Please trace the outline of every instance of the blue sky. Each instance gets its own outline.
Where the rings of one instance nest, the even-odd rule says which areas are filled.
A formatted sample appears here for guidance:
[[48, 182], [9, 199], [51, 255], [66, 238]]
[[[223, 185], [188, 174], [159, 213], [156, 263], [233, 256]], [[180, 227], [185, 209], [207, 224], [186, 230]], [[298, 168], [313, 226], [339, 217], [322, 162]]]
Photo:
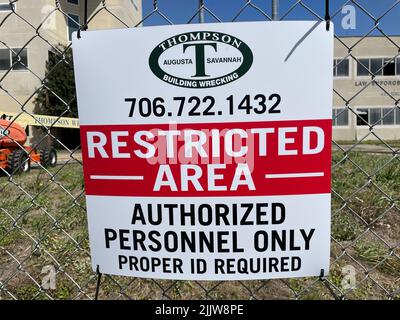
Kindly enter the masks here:
[[[398, 0], [357, 0], [356, 2], [374, 17], [377, 18], [381, 16], [391, 8], [396, 3], [398, 3], [389, 13], [380, 20], [379, 26], [387, 35], [400, 35], [400, 4]], [[345, 0], [330, 0], [330, 11], [332, 16], [334, 12], [340, 11], [333, 20], [335, 27], [336, 34], [341, 36], [358, 35], [366, 35], [374, 26], [374, 21], [360, 8], [353, 4], [356, 10], [356, 29], [352, 30], [350, 29], [346, 30], [341, 27], [341, 22], [345, 15], [340, 12], [341, 8], [349, 1]], [[187, 23], [197, 10], [198, 0], [158, 0], [159, 10], [164, 14], [173, 22], [179, 24]], [[219, 17], [222, 21], [227, 22], [232, 20], [246, 2], [245, 0], [205, 0], [206, 6]], [[284, 20], [315, 20], [315, 17], [308, 10], [298, 4], [294, 10], [285, 16]], [[265, 17], [253, 8], [247, 7], [236, 21], [256, 21], [265, 20]], [[303, 0], [302, 2], [317, 14], [323, 17], [325, 14], [325, 0]], [[254, 0], [251, 2], [264, 11], [271, 16], [271, 0]], [[298, 0], [280, 0], [280, 16], [284, 15]], [[144, 26], [166, 24], [164, 20], [157, 15], [154, 15], [144, 22]], [[142, 0], [143, 6], [143, 17], [153, 10], [153, 0]], [[206, 22], [215, 22], [214, 18], [206, 12], [205, 17]], [[376, 35], [381, 33], [376, 30], [371, 34]], [[198, 23], [198, 18], [193, 19], [193, 23]]]

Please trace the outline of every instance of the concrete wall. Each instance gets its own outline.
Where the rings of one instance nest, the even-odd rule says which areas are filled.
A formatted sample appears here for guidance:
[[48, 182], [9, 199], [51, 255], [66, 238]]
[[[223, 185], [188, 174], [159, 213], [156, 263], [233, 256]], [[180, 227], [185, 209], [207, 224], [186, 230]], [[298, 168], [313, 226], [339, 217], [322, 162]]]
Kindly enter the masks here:
[[[377, 76], [375, 80], [380, 83], [382, 88], [376, 85], [366, 86], [371, 80], [371, 76], [361, 77], [357, 77], [357, 63], [350, 55], [350, 73], [348, 78], [334, 78], [334, 89], [346, 100], [351, 100], [348, 106], [355, 110], [359, 108], [378, 107], [394, 107], [395, 102], [387, 93], [391, 95], [396, 99], [400, 99], [400, 76]], [[390, 40], [383, 36], [377, 37], [367, 37], [362, 39], [358, 37], [344, 37], [339, 40], [335, 39], [335, 50], [334, 54], [335, 58], [343, 58], [347, 56], [351, 47], [351, 54], [358, 59], [365, 58], [381, 57], [394, 58], [398, 53], [398, 49], [391, 41], [400, 46], [400, 37], [390, 37]], [[369, 131], [369, 126], [357, 126], [356, 114], [349, 112], [349, 125], [346, 127], [334, 127], [333, 132], [333, 138], [337, 140], [374, 140], [376, 139], [373, 134], [368, 135]], [[400, 139], [400, 125], [387, 125], [383, 126], [375, 126], [373, 130], [380, 138], [387, 140], [393, 140]], [[345, 103], [341, 97], [334, 92], [333, 107], [345, 107]], [[355, 96], [361, 89], [365, 89], [359, 95]]]
[[[44, 15], [40, 10], [47, 5], [48, 0], [37, 0], [33, 1], [27, 0], [23, 0], [17, 2], [17, 11], [21, 18], [14, 14], [9, 15], [1, 27], [1, 31], [0, 40], [12, 48], [21, 47], [28, 43], [28, 64], [32, 72], [25, 70], [11, 71], [2, 81], [2, 87], [17, 99], [16, 101], [0, 89], [0, 110], [5, 111], [13, 111], [20, 110], [22, 105], [26, 104], [26, 108], [30, 108], [32, 100], [30, 97], [40, 84], [40, 78], [44, 78], [44, 67], [48, 51], [42, 40], [35, 38], [36, 30], [40, 24]], [[9, 13], [5, 12], [0, 12], [0, 20], [3, 20]], [[0, 77], [4, 76], [5, 72], [0, 70]], [[31, 26], [22, 19], [26, 19], [33, 26]], [[2, 44], [0, 44], [0, 48], [7, 48]]]
[[[89, 12], [96, 12], [96, 14], [91, 21], [89, 25], [89, 29], [98, 30], [110, 28], [109, 26], [112, 26], [112, 28], [125, 28], [126, 26], [133, 27], [142, 20], [142, 1], [138, 0], [109, 0], [105, 3], [107, 4], [106, 9], [102, 9], [102, 6], [96, 6], [95, 1], [102, 2], [98, 0], [93, 1], [89, 1]], [[81, 15], [83, 18], [83, 5], [81, 11]]]
[[[35, 91], [41, 86], [41, 80], [45, 75], [45, 65], [48, 58], [48, 52], [52, 46], [69, 43], [68, 37], [67, 18], [68, 13], [78, 15], [82, 24], [84, 20], [84, 1], [80, 0], [78, 5], [71, 4], [64, 0], [60, 0], [58, 9], [54, 0], [18, 0], [16, 10], [17, 14], [11, 14], [7, 12], [0, 12], [0, 22], [9, 15], [0, 28], [0, 48], [5, 48], [1, 41], [13, 48], [26, 46], [28, 50], [28, 66], [30, 70], [12, 71], [8, 73], [2, 81], [2, 86], [5, 90], [0, 90], [0, 111], [18, 112], [23, 108], [32, 112]], [[141, 0], [112, 0], [107, 1], [107, 10], [103, 8], [101, 0], [88, 0], [88, 16], [97, 13], [94, 19], [89, 25], [90, 30], [99, 29], [122, 28], [123, 24], [108, 12], [111, 12], [129, 26], [133, 26], [141, 20], [142, 13], [141, 6]], [[0, 71], [0, 79], [5, 75], [6, 71]], [[39, 38], [36, 33], [37, 29], [39, 33]], [[132, 1], [136, 4], [135, 8]]]

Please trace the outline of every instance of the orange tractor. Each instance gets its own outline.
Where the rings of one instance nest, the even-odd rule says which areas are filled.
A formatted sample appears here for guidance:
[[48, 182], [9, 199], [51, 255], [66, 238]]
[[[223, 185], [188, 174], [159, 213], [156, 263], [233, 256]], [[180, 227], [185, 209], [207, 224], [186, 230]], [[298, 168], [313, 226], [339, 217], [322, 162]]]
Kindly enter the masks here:
[[39, 163], [44, 167], [55, 166], [57, 163], [57, 153], [53, 147], [46, 147], [40, 150], [24, 145], [27, 140], [27, 136], [23, 127], [16, 123], [0, 119], [0, 173], [1, 169], [6, 170], [11, 173], [15, 173], [28, 172], [31, 167], [31, 161]]

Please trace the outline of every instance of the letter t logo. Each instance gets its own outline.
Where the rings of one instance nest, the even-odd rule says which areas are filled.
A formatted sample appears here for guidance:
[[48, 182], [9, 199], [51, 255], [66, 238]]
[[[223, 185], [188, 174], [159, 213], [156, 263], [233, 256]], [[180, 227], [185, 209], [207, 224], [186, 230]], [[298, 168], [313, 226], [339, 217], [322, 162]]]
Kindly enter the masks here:
[[216, 52], [217, 50], [217, 43], [197, 43], [195, 44], [184, 44], [183, 47], [183, 53], [186, 53], [185, 52], [188, 47], [195, 46], [195, 56], [196, 70], [196, 74], [191, 77], [206, 77], [210, 76], [205, 73], [205, 46], [209, 46], [213, 47]]

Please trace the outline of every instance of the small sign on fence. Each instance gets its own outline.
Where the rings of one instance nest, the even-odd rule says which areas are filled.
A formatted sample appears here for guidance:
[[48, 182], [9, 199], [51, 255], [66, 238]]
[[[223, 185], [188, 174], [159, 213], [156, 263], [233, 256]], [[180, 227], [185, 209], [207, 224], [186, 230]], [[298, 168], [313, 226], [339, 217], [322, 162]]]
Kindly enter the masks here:
[[200, 24], [82, 32], [80, 40], [74, 37], [73, 45], [90, 241], [93, 269], [99, 268], [102, 273], [151, 278], [213, 280], [261, 279], [312, 276], [320, 275], [321, 269], [328, 273], [330, 250], [330, 232], [333, 28], [327, 31], [324, 23], [296, 21]]
[[4, 120], [14, 121], [23, 126], [31, 125], [32, 126], [44, 126], [58, 128], [74, 128], [79, 129], [79, 122], [77, 118], [73, 118], [53, 116], [33, 114], [22, 113], [5, 112], [0, 110], [0, 119], [6, 119]]

